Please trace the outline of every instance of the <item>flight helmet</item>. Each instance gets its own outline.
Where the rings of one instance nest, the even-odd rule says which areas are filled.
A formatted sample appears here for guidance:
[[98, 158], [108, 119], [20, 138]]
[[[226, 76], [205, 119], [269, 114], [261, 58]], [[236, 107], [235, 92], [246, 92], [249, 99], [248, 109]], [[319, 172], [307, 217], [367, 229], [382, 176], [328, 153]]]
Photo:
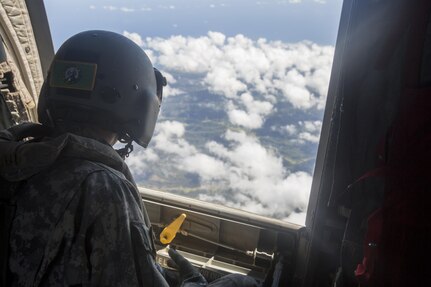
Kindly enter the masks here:
[[39, 121], [46, 125], [55, 126], [62, 121], [71, 121], [75, 123], [90, 124], [118, 133], [121, 141], [129, 143], [134, 141], [140, 145], [146, 147], [152, 137], [162, 100], [162, 91], [167, 81], [158, 70], [154, 68], [150, 60], [142, 49], [131, 40], [119, 34], [106, 31], [86, 31], [71, 37], [58, 50], [51, 65], [39, 97], [38, 112]]

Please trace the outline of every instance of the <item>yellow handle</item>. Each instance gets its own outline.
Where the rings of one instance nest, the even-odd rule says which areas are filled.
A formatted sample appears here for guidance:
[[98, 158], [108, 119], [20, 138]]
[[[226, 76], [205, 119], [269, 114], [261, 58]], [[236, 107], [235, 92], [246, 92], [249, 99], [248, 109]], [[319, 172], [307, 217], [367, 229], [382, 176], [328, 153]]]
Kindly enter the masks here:
[[175, 238], [176, 234], [180, 228], [186, 217], [186, 214], [183, 213], [171, 223], [167, 226], [163, 230], [160, 235], [160, 240], [162, 244], [167, 244], [171, 243], [174, 238]]

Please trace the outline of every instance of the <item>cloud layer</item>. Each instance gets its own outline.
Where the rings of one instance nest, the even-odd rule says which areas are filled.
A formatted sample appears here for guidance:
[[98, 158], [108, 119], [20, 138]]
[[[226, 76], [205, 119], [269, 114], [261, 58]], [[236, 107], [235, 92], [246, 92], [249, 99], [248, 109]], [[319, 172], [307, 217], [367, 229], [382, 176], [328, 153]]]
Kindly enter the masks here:
[[229, 104], [229, 117], [232, 122], [248, 128], [260, 128], [266, 115], [270, 113], [277, 95], [282, 94], [281, 100], [291, 103], [293, 107], [299, 109], [324, 108], [334, 48], [330, 46], [320, 46], [308, 41], [291, 44], [274, 41], [270, 42], [264, 39], [254, 41], [242, 35], [227, 37], [221, 33], [211, 32], [206, 36], [196, 38], [180, 36], [174, 36], [168, 39], [156, 38], [148, 38], [144, 41], [138, 34], [125, 31], [124, 34], [146, 50], [154, 62], [168, 70], [174, 72], [204, 74], [202, 82], [211, 92], [222, 95], [231, 100]]
[[[290, 108], [305, 113], [324, 109], [334, 48], [330, 46], [320, 46], [308, 41], [290, 44], [262, 39], [253, 40], [241, 35], [229, 37], [217, 32], [209, 32], [206, 36], [196, 37], [173, 36], [169, 38], [143, 38], [138, 34], [125, 31], [124, 35], [131, 39], [145, 50], [155, 65], [161, 69], [168, 79], [169, 87], [165, 92], [166, 97], [186, 95], [188, 91], [180, 85], [184, 75], [193, 76], [196, 85], [203, 87], [210, 93], [220, 98], [220, 102], [226, 114], [226, 126], [220, 140], [202, 139], [199, 144], [191, 142], [187, 137], [188, 122], [172, 119], [161, 119], [157, 125], [155, 135], [148, 149], [138, 151], [129, 158], [128, 162], [136, 174], [144, 173], [151, 167], [167, 158], [170, 169], [197, 176], [200, 185], [199, 192], [193, 196], [265, 215], [304, 223], [305, 213], [307, 207], [312, 178], [311, 174], [303, 171], [290, 171], [277, 147], [265, 145], [259, 135], [269, 117], [280, 112], [280, 103], [287, 104]], [[317, 144], [320, 136], [321, 120], [309, 119], [271, 127], [299, 144]], [[165, 177], [177, 176], [165, 170]]]
[[286, 218], [293, 212], [304, 212], [307, 206], [312, 177], [307, 172], [299, 172], [291, 173], [284, 168], [281, 157], [274, 152], [264, 147], [257, 138], [242, 131], [238, 132], [227, 130], [223, 136], [228, 142], [228, 146], [212, 141], [206, 143], [204, 149], [200, 150], [184, 138], [185, 124], [175, 121], [164, 121], [158, 124], [157, 132], [153, 139], [152, 147], [130, 157], [128, 163], [135, 174], [144, 173], [157, 161], [161, 159], [159, 155], [168, 155], [170, 159], [169, 165], [174, 166], [183, 171], [198, 175], [202, 187], [207, 188], [207, 193], [200, 193], [198, 198], [277, 218]]

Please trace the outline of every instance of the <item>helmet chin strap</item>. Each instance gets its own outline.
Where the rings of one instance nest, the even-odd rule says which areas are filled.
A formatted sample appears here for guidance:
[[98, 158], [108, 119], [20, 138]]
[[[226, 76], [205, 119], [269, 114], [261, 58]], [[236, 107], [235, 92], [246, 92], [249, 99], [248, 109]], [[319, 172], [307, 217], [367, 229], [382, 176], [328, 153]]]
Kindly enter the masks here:
[[125, 160], [125, 158], [129, 157], [129, 155], [133, 150], [133, 148], [132, 141], [128, 142], [127, 142], [125, 146], [123, 148], [116, 150], [119, 155]]
[[127, 158], [125, 157], [129, 157], [129, 155], [133, 150], [133, 140], [128, 136], [122, 136], [124, 137], [120, 137], [119, 142], [127, 144], [122, 148], [118, 149], [117, 148], [117, 152], [123, 159], [123, 160]]

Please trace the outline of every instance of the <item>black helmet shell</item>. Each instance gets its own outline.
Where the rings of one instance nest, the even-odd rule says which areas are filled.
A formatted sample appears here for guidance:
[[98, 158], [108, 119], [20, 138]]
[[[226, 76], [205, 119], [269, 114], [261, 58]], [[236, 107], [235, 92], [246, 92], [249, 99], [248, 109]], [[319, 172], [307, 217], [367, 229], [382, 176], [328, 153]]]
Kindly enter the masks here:
[[78, 122], [95, 124], [118, 133], [124, 139], [130, 138], [146, 148], [153, 134], [161, 103], [161, 91], [157, 89], [160, 85], [156, 80], [155, 71], [151, 62], [143, 50], [131, 40], [119, 34], [106, 31], [87, 31], [78, 34], [67, 40], [59, 49], [55, 56], [40, 94], [38, 109], [39, 122], [50, 125], [62, 120], [70, 120]]

